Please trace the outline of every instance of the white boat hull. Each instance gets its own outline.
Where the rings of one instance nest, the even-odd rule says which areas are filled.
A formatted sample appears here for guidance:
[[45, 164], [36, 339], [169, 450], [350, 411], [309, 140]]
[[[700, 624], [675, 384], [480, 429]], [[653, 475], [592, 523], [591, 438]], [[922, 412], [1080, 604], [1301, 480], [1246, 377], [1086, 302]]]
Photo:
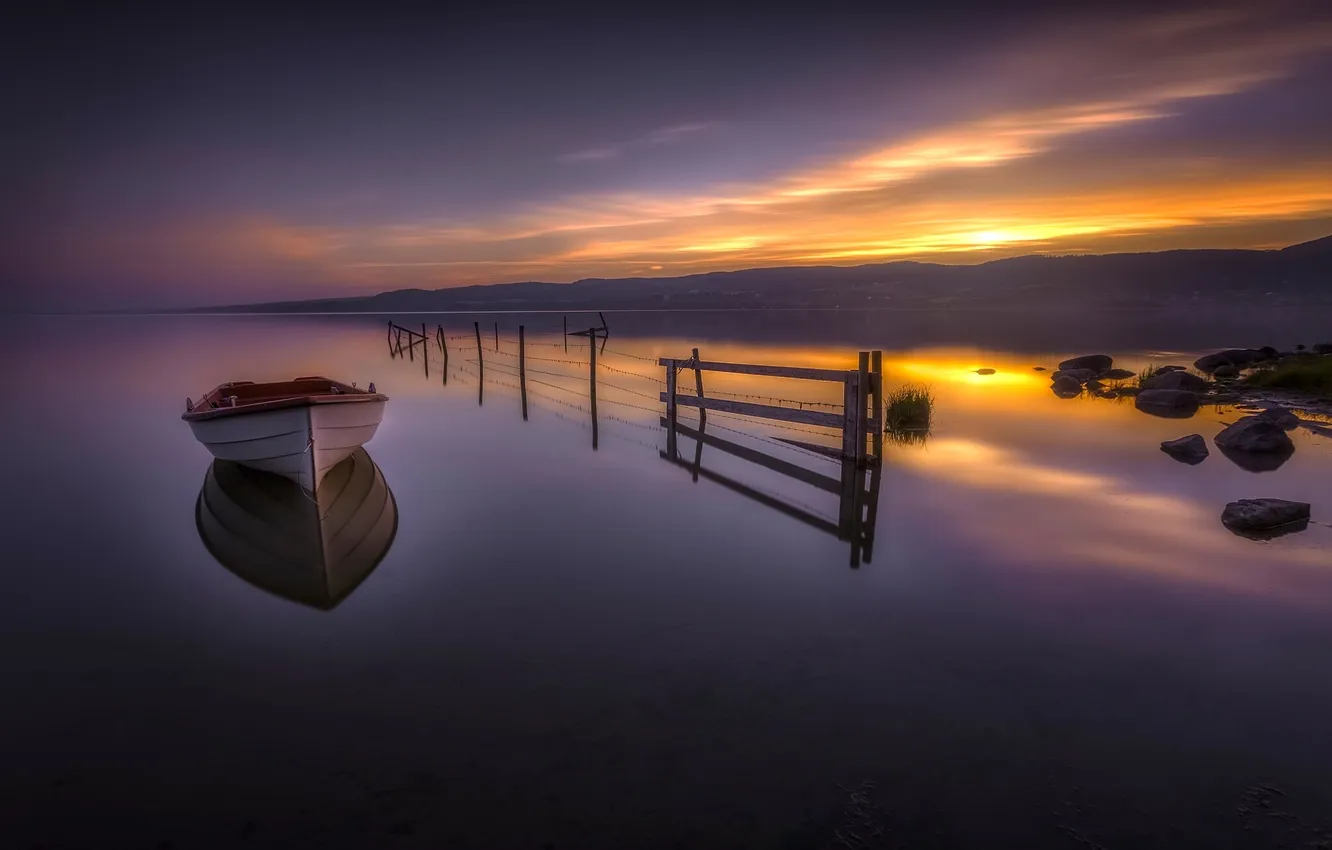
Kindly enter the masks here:
[[252, 412], [244, 415], [189, 421], [192, 432], [214, 457], [283, 476], [312, 492], [316, 490], [329, 470], [349, 456], [373, 437], [383, 417], [385, 402], [377, 400], [345, 404], [315, 404]]

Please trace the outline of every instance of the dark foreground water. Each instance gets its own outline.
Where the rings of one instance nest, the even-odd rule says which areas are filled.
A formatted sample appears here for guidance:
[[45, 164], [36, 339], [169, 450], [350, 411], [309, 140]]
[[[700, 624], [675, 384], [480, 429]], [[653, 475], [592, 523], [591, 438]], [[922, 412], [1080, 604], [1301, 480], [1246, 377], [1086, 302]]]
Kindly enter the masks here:
[[[1239, 413], [1208, 409], [1186, 422], [1148, 418], [1126, 403], [1055, 399], [1033, 367], [1099, 348], [1127, 367], [1189, 361], [1210, 346], [1314, 343], [1328, 316], [1239, 321], [875, 314], [615, 314], [599, 385], [599, 447], [593, 452], [587, 410], [587, 349], [562, 346], [559, 316], [501, 316], [501, 352], [483, 316], [486, 383], [479, 385], [474, 338], [450, 341], [450, 368], [388, 358], [382, 318], [110, 318], [5, 320], [3, 579], [0, 601], [0, 844], [6, 847], [822, 848], [827, 847], [1297, 847], [1332, 836], [1332, 535], [1325, 524], [1266, 543], [1235, 537], [1218, 522], [1226, 501], [1267, 495], [1313, 502], [1315, 520], [1332, 523], [1332, 439], [1300, 428], [1295, 456], [1274, 472], [1250, 473], [1217, 452], [1194, 468], [1165, 457], [1158, 442], [1197, 431], [1209, 438]], [[270, 380], [320, 372], [390, 394], [385, 423], [367, 449], [397, 501], [397, 527], [378, 566], [330, 608], [262, 590], [213, 557], [194, 513], [211, 461], [179, 418], [186, 400], [227, 379]], [[871, 559], [852, 570], [849, 542], [661, 458], [656, 356], [686, 356], [695, 345], [708, 359], [850, 368], [857, 348], [884, 348], [886, 383], [929, 382], [940, 403], [937, 423], [925, 445], [889, 446], [879, 489]], [[705, 449], [701, 465], [802, 512], [837, 521], [838, 498], [757, 465]], [[710, 431], [835, 478], [835, 464], [782, 446], [777, 437], [832, 441], [713, 416]], [[836, 402], [831, 386], [708, 377], [711, 390]], [[530, 420], [523, 423], [511, 368], [518, 322], [530, 330]], [[473, 317], [405, 317], [400, 320], [466, 337]]]

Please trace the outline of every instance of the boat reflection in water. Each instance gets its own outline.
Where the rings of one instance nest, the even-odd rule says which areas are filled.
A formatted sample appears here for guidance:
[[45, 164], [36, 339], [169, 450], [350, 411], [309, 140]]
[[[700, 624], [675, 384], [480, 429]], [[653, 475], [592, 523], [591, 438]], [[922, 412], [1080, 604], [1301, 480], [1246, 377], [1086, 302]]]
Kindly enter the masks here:
[[389, 550], [397, 531], [397, 505], [381, 471], [362, 447], [327, 472], [313, 497], [295, 482], [275, 474], [248, 468], [231, 461], [215, 460], [210, 467], [196, 505], [196, 525], [206, 548], [223, 566], [251, 584], [278, 596], [322, 610], [331, 610], [347, 597], [373, 570]]

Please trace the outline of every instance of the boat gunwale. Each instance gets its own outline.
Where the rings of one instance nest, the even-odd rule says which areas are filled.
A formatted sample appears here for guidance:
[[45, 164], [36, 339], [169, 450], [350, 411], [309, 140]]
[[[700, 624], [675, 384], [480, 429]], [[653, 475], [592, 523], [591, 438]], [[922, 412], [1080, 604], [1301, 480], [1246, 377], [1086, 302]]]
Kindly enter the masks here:
[[205, 394], [194, 408], [182, 414], [181, 419], [188, 422], [204, 421], [261, 412], [329, 404], [388, 402], [388, 396], [381, 393], [373, 393], [322, 377], [304, 377], [286, 382], [269, 382], [273, 385], [313, 380], [326, 381], [338, 392], [296, 394], [271, 398], [264, 398], [234, 406], [208, 407], [210, 401], [225, 398], [224, 392], [232, 387], [245, 386], [251, 388], [266, 386], [252, 382], [239, 381], [222, 384]]

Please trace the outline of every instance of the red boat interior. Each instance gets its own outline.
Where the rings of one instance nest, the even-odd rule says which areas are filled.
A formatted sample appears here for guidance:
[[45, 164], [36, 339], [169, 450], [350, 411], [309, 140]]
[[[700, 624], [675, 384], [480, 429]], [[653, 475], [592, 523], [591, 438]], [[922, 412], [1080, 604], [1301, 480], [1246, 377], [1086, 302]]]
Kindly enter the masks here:
[[303, 376], [290, 381], [262, 383], [246, 382], [235, 382], [220, 386], [205, 395], [192, 409], [194, 416], [217, 410], [267, 405], [272, 406], [274, 402], [317, 399], [330, 399], [341, 396], [371, 396], [371, 391], [357, 388], [320, 376]]

